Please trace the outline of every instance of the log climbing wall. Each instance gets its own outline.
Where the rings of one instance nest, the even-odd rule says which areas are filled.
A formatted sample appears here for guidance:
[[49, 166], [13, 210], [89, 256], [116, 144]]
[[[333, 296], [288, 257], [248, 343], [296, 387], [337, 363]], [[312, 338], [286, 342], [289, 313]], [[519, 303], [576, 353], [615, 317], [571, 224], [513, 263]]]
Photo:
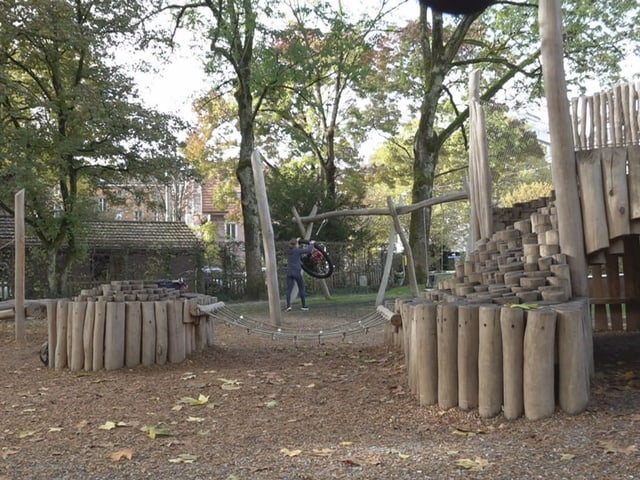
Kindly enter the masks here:
[[109, 370], [168, 363], [180, 363], [192, 353], [213, 345], [213, 319], [201, 312], [197, 305], [212, 304], [217, 299], [205, 296], [182, 297], [180, 291], [170, 288], [160, 288], [156, 285], [139, 282], [114, 282], [89, 290], [84, 290], [76, 298], [51, 301], [47, 304], [49, 367], [57, 369], [96, 371], [103, 369]]
[[640, 330], [640, 270], [637, 263], [640, 256], [640, 105], [639, 100], [640, 82], [617, 85], [610, 91], [587, 97], [583, 96], [572, 101], [573, 129], [583, 222], [585, 233], [585, 247], [590, 267], [590, 299], [593, 306], [595, 330]]
[[576, 414], [585, 410], [589, 397], [590, 376], [593, 370], [592, 328], [587, 298], [573, 299], [569, 266], [565, 255], [560, 252], [555, 207], [550, 200], [509, 228], [495, 232], [490, 238], [477, 243], [476, 250], [470, 252], [464, 262], [457, 264], [453, 278], [439, 282], [437, 287], [410, 301], [396, 301], [395, 310], [401, 314], [401, 325], [396, 328], [388, 327], [386, 342], [395, 345], [404, 351], [410, 389], [423, 405], [437, 405], [441, 408], [477, 409], [481, 417], [494, 417], [502, 412], [509, 420], [523, 416], [529, 419], [539, 419], [552, 415], [558, 405], [567, 413]]

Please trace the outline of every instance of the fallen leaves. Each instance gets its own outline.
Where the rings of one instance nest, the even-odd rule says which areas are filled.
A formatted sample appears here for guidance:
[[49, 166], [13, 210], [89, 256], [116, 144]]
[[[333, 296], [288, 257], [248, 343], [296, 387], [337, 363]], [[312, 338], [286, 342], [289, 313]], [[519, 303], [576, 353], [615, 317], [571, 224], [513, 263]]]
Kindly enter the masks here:
[[189, 464], [193, 463], [197, 460], [197, 456], [189, 454], [180, 454], [176, 457], [168, 459], [170, 463], [178, 463]]
[[120, 461], [124, 459], [129, 460], [131, 460], [133, 456], [133, 450], [130, 448], [124, 448], [122, 449], [117, 451], [110, 454], [109, 457], [112, 461], [116, 462]]
[[180, 404], [184, 404], [190, 406], [198, 406], [207, 404], [209, 400], [209, 396], [206, 396], [202, 394], [200, 394], [197, 399], [192, 397], [182, 397], [179, 401]]
[[118, 427], [124, 427], [128, 425], [124, 422], [118, 422], [108, 421], [98, 427], [98, 429], [103, 430], [112, 430]]
[[610, 453], [621, 453], [627, 455], [639, 451], [635, 445], [630, 445], [624, 446], [619, 443], [612, 440], [604, 440], [599, 442], [599, 445], [603, 448], [605, 453], [609, 454]]
[[482, 470], [492, 464], [486, 460], [479, 457], [475, 457], [474, 459], [465, 458], [459, 459], [455, 462], [456, 466], [463, 469], [473, 471], [478, 471]]
[[171, 436], [170, 432], [165, 428], [158, 425], [142, 425], [141, 429], [149, 438], [154, 439], [161, 436]]

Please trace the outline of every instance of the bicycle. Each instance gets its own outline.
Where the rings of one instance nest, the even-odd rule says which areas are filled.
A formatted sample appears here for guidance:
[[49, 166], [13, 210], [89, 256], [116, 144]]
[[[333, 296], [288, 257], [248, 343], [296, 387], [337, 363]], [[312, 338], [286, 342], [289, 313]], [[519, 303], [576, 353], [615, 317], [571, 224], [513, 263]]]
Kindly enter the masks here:
[[[334, 266], [324, 245], [319, 243], [313, 243], [314, 248], [311, 253], [305, 254], [301, 256], [301, 266], [303, 271], [304, 271], [312, 277], [321, 279], [328, 278], [333, 272]], [[310, 242], [306, 240], [300, 240], [300, 244], [307, 244]]]

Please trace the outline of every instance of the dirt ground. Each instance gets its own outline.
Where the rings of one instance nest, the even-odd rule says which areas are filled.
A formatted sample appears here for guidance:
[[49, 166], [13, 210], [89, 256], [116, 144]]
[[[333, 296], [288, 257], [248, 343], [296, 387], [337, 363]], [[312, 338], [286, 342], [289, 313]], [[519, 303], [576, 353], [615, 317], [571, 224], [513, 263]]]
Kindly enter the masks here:
[[[0, 390], [0, 480], [37, 479], [309, 479], [629, 479], [640, 478], [640, 334], [596, 334], [594, 344], [596, 371], [588, 411], [573, 417], [559, 411], [551, 418], [537, 421], [478, 418], [477, 412], [420, 407], [407, 387], [402, 354], [384, 345], [382, 328], [345, 339], [297, 342], [275, 340], [223, 325], [216, 325], [215, 346], [190, 357], [185, 363], [97, 373], [58, 371], [44, 367], [37, 354], [46, 336], [45, 320], [28, 320], [28, 345], [15, 344], [12, 322], [0, 321], [0, 360], [2, 367]], [[357, 308], [313, 305], [310, 312], [294, 311], [285, 315], [284, 324], [306, 328], [357, 319], [361, 313]]]

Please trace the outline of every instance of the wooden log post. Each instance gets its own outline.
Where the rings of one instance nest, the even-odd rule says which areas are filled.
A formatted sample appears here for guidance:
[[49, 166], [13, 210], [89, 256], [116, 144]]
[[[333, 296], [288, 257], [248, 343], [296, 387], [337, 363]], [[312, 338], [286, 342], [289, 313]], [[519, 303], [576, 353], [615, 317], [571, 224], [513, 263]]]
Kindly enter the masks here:
[[88, 301], [85, 312], [83, 331], [83, 344], [84, 360], [83, 362], [85, 371], [93, 371], [93, 341], [95, 322], [95, 301]]
[[84, 348], [83, 344], [84, 338], [83, 331], [87, 305], [87, 301], [74, 301], [71, 307], [72, 311], [71, 316], [71, 354], [69, 367], [71, 371], [78, 371], [84, 368]]
[[159, 365], [163, 365], [167, 362], [168, 348], [168, 316], [167, 309], [170, 302], [161, 300], [154, 303], [156, 326], [156, 349], [155, 362]]
[[437, 305], [437, 343], [438, 365], [438, 404], [441, 409], [445, 410], [457, 406], [458, 395], [457, 341], [458, 306], [455, 302]]
[[273, 224], [271, 220], [267, 194], [263, 172], [263, 166], [260, 153], [255, 149], [251, 156], [251, 162], [261, 230], [265, 260], [267, 288], [269, 301], [270, 318], [273, 325], [280, 326], [282, 322], [277, 271], [277, 260], [275, 248]]
[[56, 315], [57, 305], [57, 301], [51, 300], [46, 302], [48, 336], [48, 368], [55, 368], [55, 356], [57, 348], [57, 319]]
[[460, 305], [458, 309], [458, 345], [457, 352], [458, 374], [458, 404], [461, 409], [468, 410], [478, 407], [478, 401], [479, 382], [478, 373], [479, 333], [479, 307], [476, 305]]
[[125, 364], [125, 302], [115, 301], [113, 302], [107, 302], [106, 307], [105, 330], [104, 355], [104, 366], [106, 370], [115, 370], [123, 368]]
[[411, 392], [415, 393], [413, 373], [410, 369], [412, 368], [411, 360], [412, 332], [413, 320], [415, 305], [413, 302], [407, 302], [402, 305], [403, 343], [403, 347], [405, 370], [407, 373], [408, 387]]
[[57, 302], [56, 311], [57, 327], [56, 334], [55, 367], [56, 370], [64, 369], [67, 365], [68, 360], [67, 349], [67, 332], [68, 324], [67, 320], [69, 307], [69, 302], [66, 300], [60, 300]]
[[624, 246], [625, 254], [623, 258], [624, 286], [624, 295], [629, 301], [626, 305], [626, 328], [627, 332], [637, 331], [640, 330], [640, 272], [638, 268], [637, 262], [640, 257], [640, 241], [638, 235], [629, 235], [624, 238]]
[[589, 400], [590, 380], [590, 368], [593, 350], [589, 347], [592, 338], [590, 331], [591, 327], [589, 319], [588, 302], [585, 298], [572, 302], [558, 305], [553, 307], [557, 315], [557, 339], [558, 351], [559, 389], [558, 396], [561, 409], [572, 416], [581, 413], [586, 409]]
[[180, 363], [186, 359], [186, 349], [185, 342], [186, 330], [183, 321], [183, 307], [181, 301], [172, 300], [167, 303], [167, 319], [168, 341], [168, 356], [167, 358], [170, 363]]
[[524, 411], [527, 419], [536, 420], [551, 416], [555, 412], [554, 371], [554, 358], [556, 319], [556, 312], [548, 307], [527, 311], [523, 350], [524, 354], [523, 382], [524, 390]]
[[155, 308], [155, 302], [145, 301], [141, 303], [142, 328], [141, 362], [143, 366], [149, 366], [155, 364], [156, 350], [156, 331]]
[[480, 417], [487, 418], [495, 416], [501, 411], [503, 398], [503, 374], [502, 343], [500, 323], [500, 312], [501, 308], [497, 305], [480, 305], [479, 310], [479, 339], [478, 362], [479, 391], [478, 396], [478, 409]]
[[127, 368], [132, 368], [140, 365], [141, 361], [142, 335], [142, 319], [141, 302], [137, 301], [129, 301], [125, 303], [125, 316], [126, 320], [125, 327], [125, 364]]
[[417, 347], [412, 358], [416, 366], [417, 386], [416, 391], [420, 406], [433, 405], [438, 402], [438, 374], [437, 307], [435, 303], [421, 303], [416, 306], [416, 321], [413, 334], [416, 340]]
[[25, 222], [25, 190], [22, 189], [15, 194], [14, 201], [14, 273], [14, 289], [15, 311], [15, 338], [18, 343], [26, 343], [25, 302], [25, 257], [26, 245]]
[[512, 420], [521, 417], [524, 413], [523, 369], [524, 359], [523, 349], [525, 324], [524, 319], [524, 312], [522, 308], [503, 307], [500, 312], [500, 318], [502, 341], [503, 363], [503, 411], [505, 418]]
[[572, 290], [576, 296], [588, 296], [586, 257], [584, 247], [584, 230], [581, 216], [575, 214], [575, 209], [580, 203], [578, 188], [571, 120], [564, 68], [563, 35], [561, 2], [554, 0], [540, 0], [538, 10], [543, 75], [545, 92], [547, 100], [552, 162], [551, 167], [556, 196], [557, 221], [560, 228], [560, 243], [561, 251], [566, 254], [571, 270]]
[[105, 337], [106, 315], [106, 308], [107, 302], [100, 300], [98, 300], [95, 305], [95, 316], [93, 333], [92, 366], [92, 371], [98, 371], [104, 368], [104, 345]]

